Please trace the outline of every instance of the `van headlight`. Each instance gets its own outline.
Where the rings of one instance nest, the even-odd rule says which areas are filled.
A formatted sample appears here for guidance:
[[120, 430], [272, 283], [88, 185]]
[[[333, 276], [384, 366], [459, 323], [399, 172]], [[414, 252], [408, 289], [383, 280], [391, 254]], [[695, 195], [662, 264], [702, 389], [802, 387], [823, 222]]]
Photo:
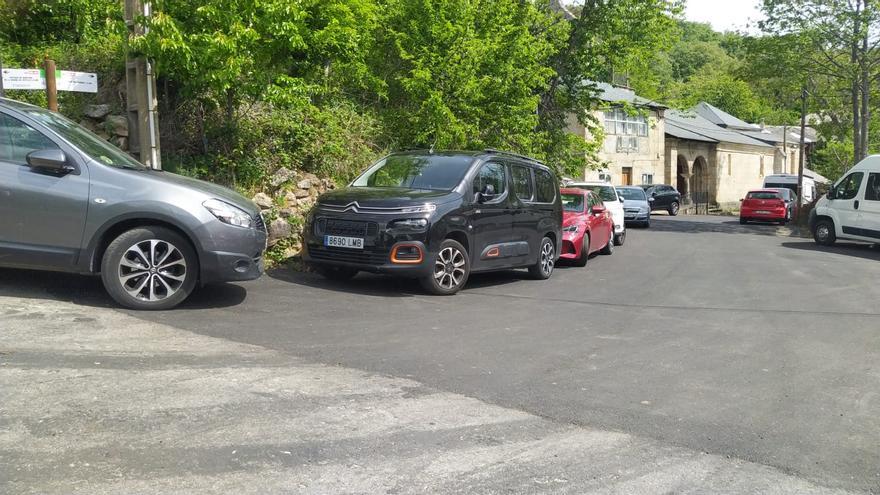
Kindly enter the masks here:
[[420, 232], [425, 230], [428, 224], [427, 220], [423, 218], [415, 218], [411, 219], [403, 219], [390, 222], [389, 227], [392, 229], [399, 230], [418, 231]]
[[224, 201], [217, 199], [210, 199], [203, 202], [203, 206], [219, 220], [224, 223], [235, 226], [245, 228], [254, 228], [254, 219], [245, 211]]

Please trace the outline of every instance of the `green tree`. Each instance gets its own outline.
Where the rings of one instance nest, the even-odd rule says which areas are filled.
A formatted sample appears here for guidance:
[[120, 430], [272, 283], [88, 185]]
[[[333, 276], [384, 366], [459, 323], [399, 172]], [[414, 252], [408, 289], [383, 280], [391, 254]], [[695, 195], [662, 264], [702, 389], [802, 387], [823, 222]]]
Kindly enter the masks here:
[[760, 26], [771, 35], [796, 37], [805, 41], [810, 49], [801, 53], [801, 57], [808, 61], [810, 72], [829, 83], [821, 85], [821, 96], [833, 100], [836, 96], [828, 93], [843, 94], [847, 96], [854, 160], [857, 162], [867, 155], [869, 147], [869, 125], [872, 113], [877, 107], [877, 99], [872, 93], [873, 86], [880, 77], [880, 0], [764, 0], [763, 8], [766, 18]]

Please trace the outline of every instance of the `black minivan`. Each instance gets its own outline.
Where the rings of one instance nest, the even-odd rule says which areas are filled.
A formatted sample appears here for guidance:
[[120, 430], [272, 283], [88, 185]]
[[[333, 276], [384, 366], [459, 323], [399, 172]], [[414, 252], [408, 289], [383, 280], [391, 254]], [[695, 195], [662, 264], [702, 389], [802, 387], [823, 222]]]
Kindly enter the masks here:
[[470, 273], [527, 267], [536, 279], [549, 279], [559, 255], [558, 243], [561, 238], [562, 210], [557, 178], [552, 170], [537, 160], [507, 152], [488, 150], [479, 152], [461, 151], [410, 151], [391, 154], [377, 161], [347, 187], [323, 194], [309, 217], [305, 230], [304, 260], [328, 278], [349, 279], [362, 270], [418, 278], [427, 291], [441, 295], [455, 294], [465, 285]]

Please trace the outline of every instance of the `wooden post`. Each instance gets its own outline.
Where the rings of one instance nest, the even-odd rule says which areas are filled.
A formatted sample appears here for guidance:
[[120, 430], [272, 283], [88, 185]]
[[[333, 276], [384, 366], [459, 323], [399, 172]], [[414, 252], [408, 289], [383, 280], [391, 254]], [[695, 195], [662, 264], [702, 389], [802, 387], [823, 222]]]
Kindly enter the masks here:
[[[138, 155], [140, 162], [154, 169], [161, 170], [161, 156], [158, 125], [158, 105], [156, 93], [156, 81], [151, 61], [132, 52], [129, 46], [126, 58], [126, 88], [127, 110], [129, 125], [129, 151]], [[138, 22], [140, 16], [151, 17], [151, 2], [143, 0], [124, 0], [125, 20], [130, 37], [142, 35], [147, 32], [146, 28]]]
[[56, 77], [56, 66], [55, 61], [45, 57], [44, 64], [44, 70], [46, 82], [47, 105], [48, 109], [54, 112], [58, 112], [57, 90]]
[[802, 201], [805, 155], [805, 128], [807, 104], [807, 91], [804, 87], [801, 94], [801, 111], [800, 134], [800, 149], [798, 169], [797, 200], [798, 204], [797, 205], [795, 219], [800, 221], [800, 207], [803, 201]]
[[0, 58], [0, 98], [6, 97], [5, 96], [5, 90], [3, 84], [2, 71], [3, 69], [2, 58]]

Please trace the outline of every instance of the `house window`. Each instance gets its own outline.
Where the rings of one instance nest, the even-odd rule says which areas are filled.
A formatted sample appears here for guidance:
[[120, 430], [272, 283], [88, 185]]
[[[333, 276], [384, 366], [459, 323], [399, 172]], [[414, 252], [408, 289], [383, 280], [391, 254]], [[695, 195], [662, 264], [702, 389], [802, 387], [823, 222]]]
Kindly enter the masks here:
[[627, 112], [620, 108], [615, 108], [604, 112], [605, 123], [604, 127], [606, 134], [632, 136], [648, 136], [648, 127], [647, 120], [644, 116], [627, 114]]
[[616, 147], [616, 151], [622, 153], [639, 152], [639, 147], [638, 136], [619, 135], [617, 138]]
[[653, 183], [653, 174], [652, 174], [644, 173], [646, 174], [642, 174], [642, 184], [647, 185], [652, 185]]

